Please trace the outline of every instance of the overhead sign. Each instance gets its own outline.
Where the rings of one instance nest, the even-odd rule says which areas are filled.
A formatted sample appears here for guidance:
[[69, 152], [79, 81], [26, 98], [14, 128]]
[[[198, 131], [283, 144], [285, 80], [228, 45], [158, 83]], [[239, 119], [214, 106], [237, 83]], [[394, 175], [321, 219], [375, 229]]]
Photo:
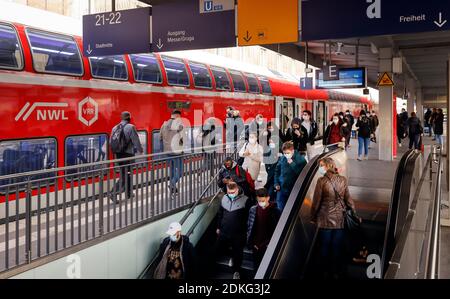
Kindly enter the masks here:
[[337, 66], [338, 65], [326, 65], [328, 66], [324, 67], [322, 72], [324, 81], [339, 80], [339, 70]]
[[377, 86], [394, 86], [394, 82], [393, 81], [387, 72], [386, 72], [381, 76], [380, 77], [378, 81]]
[[96, 14], [83, 16], [83, 51], [85, 56], [104, 56], [137, 53], [145, 53], [150, 51], [151, 44], [150, 18], [151, 12], [149, 7]]
[[303, 90], [312, 90], [313, 88], [313, 78], [311, 77], [304, 77], [300, 78], [300, 88]]
[[264, 44], [289, 43], [298, 42], [299, 16], [299, 0], [285, 0], [281, 1], [265, 0], [246, 0], [238, 2], [238, 42], [239, 46], [259, 45]]
[[367, 88], [367, 81], [366, 68], [343, 68], [339, 70], [339, 80], [325, 81], [323, 78], [323, 71], [316, 71], [316, 89], [333, 89], [356, 88]]
[[409, 33], [450, 30], [450, 1], [434, 0], [395, 0], [344, 0], [302, 0], [302, 32], [301, 37], [302, 41], [333, 39], [355, 37]]
[[178, 0], [159, 4], [152, 7], [152, 29], [153, 33], [152, 44], [152, 52], [158, 52], [228, 47], [232, 47], [236, 46], [234, 0]]

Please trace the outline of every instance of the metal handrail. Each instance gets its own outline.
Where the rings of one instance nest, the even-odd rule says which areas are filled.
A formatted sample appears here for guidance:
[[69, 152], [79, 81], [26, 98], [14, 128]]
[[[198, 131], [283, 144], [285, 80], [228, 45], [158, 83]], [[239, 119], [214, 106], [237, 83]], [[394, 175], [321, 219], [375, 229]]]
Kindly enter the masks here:
[[434, 193], [434, 197], [433, 216], [431, 224], [430, 251], [429, 259], [427, 265], [426, 274], [426, 278], [431, 279], [439, 279], [439, 257], [440, 235], [440, 211], [442, 195], [441, 181], [442, 179], [442, 149], [439, 145], [438, 171], [436, 178], [436, 183]]

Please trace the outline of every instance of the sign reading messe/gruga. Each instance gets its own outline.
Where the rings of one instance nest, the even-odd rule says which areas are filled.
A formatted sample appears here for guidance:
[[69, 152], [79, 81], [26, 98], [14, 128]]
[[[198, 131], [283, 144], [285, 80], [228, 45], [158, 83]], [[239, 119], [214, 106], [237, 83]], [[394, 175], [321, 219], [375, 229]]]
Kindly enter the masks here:
[[346, 0], [302, 0], [302, 29], [301, 40], [305, 41], [383, 35], [450, 30], [450, 1], [445, 0]]
[[153, 33], [152, 44], [152, 52], [158, 52], [228, 47], [236, 46], [234, 0], [178, 0], [174, 1], [163, 2], [152, 7], [152, 29]]
[[103, 13], [83, 16], [83, 51], [85, 56], [103, 56], [150, 52], [151, 45], [150, 18], [151, 12], [149, 7], [142, 8]]

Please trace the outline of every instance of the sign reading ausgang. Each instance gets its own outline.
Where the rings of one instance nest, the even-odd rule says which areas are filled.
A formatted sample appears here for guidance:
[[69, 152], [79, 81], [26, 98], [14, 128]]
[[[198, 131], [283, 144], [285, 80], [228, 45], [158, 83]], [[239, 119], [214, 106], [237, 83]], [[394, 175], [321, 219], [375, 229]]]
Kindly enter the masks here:
[[436, 0], [397, 0], [320, 0], [302, 0], [302, 30], [301, 39], [305, 41], [382, 35], [450, 30], [450, 1]]
[[234, 0], [178, 0], [152, 6], [152, 29], [153, 33], [152, 46], [152, 52], [176, 51], [181, 50], [232, 47], [236, 46]]
[[85, 56], [102, 56], [149, 52], [151, 39], [150, 22], [150, 18], [151, 12], [149, 7], [96, 14], [83, 16], [83, 51]]

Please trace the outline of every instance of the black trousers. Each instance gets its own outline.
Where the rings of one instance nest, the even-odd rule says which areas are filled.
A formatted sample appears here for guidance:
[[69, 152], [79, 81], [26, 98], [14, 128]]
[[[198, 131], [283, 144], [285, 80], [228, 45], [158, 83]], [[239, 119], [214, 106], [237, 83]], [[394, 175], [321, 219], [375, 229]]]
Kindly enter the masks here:
[[215, 255], [216, 258], [221, 256], [227, 251], [230, 246], [231, 248], [231, 257], [233, 262], [232, 271], [235, 272], [240, 272], [243, 258], [243, 253], [245, 245], [245, 239], [246, 239], [245, 235], [238, 235], [230, 237], [220, 234], [217, 239], [216, 243], [214, 247]]
[[[115, 184], [112, 191], [110, 192], [113, 194], [120, 194], [121, 192], [125, 192], [127, 197], [127, 198], [131, 198], [132, 192], [132, 168], [130, 164], [132, 164], [136, 161], [132, 160], [129, 161], [119, 162], [118, 165], [120, 168], [120, 178]], [[129, 158], [134, 156], [135, 155], [124, 153], [120, 154], [116, 154], [116, 158], [119, 159]]]
[[253, 247], [253, 256], [254, 268], [256, 272], [259, 267], [259, 266], [261, 263], [265, 253], [267, 249], [267, 246], [262, 247], [264, 248], [259, 248], [257, 249]]

